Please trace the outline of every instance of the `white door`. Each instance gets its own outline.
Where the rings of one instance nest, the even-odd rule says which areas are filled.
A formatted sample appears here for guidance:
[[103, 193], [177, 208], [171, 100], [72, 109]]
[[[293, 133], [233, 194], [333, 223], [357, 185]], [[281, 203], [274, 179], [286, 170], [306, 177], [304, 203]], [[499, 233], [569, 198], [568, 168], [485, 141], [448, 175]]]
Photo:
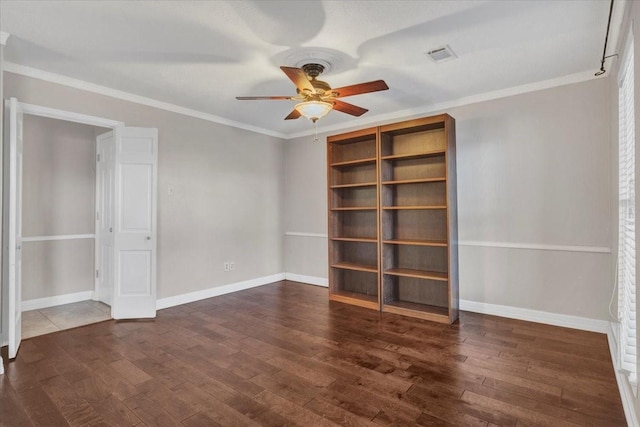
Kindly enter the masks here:
[[112, 305], [113, 285], [113, 261], [114, 247], [113, 243], [114, 213], [115, 159], [115, 147], [114, 132], [109, 132], [97, 137], [96, 176], [96, 243], [95, 254], [96, 276], [96, 299], [110, 306]]
[[3, 221], [5, 233], [4, 237], [3, 268], [3, 283], [7, 285], [6, 300], [4, 307], [7, 312], [5, 318], [8, 323], [7, 329], [8, 339], [8, 356], [10, 360], [16, 357], [21, 341], [21, 317], [22, 283], [21, 279], [22, 263], [22, 227], [21, 218], [22, 196], [22, 165], [23, 143], [23, 117], [22, 108], [16, 98], [12, 98], [5, 103], [5, 114], [6, 134], [4, 145], [5, 166], [4, 173], [4, 204]]
[[113, 260], [113, 290], [111, 311], [113, 319], [138, 318], [151, 318], [156, 316], [156, 242], [157, 170], [157, 129], [123, 127], [112, 130], [115, 143], [114, 195]]

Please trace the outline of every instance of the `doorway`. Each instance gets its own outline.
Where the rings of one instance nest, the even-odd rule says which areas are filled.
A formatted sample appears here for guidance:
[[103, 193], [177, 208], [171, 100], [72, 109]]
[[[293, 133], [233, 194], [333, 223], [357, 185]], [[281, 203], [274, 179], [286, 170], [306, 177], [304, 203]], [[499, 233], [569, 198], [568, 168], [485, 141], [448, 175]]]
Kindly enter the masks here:
[[[157, 129], [126, 127], [120, 122], [22, 103], [12, 98], [5, 102], [5, 128], [3, 156], [3, 254], [2, 319], [3, 341], [8, 343], [9, 359], [15, 358], [22, 338], [23, 246], [23, 203], [24, 117], [30, 115], [112, 129], [96, 136], [100, 130], [93, 129], [96, 142], [94, 156], [93, 182], [95, 190], [94, 209], [91, 213], [94, 223], [93, 233], [52, 236], [27, 236], [27, 242], [43, 242], [94, 239], [95, 276], [91, 299], [109, 303], [111, 317], [115, 319], [154, 318], [156, 313], [157, 152]], [[38, 257], [40, 262], [52, 263], [47, 257]], [[65, 214], [73, 216], [77, 213], [72, 209]], [[88, 178], [85, 186], [92, 184]], [[43, 161], [51, 161], [46, 155]], [[60, 223], [70, 222], [63, 218]], [[85, 255], [89, 251], [79, 251]]]
[[22, 337], [26, 338], [106, 320], [111, 318], [108, 306], [92, 301], [94, 288], [95, 264], [94, 250], [95, 242], [96, 137], [110, 130], [107, 128], [34, 115], [26, 114], [23, 119], [22, 240]]

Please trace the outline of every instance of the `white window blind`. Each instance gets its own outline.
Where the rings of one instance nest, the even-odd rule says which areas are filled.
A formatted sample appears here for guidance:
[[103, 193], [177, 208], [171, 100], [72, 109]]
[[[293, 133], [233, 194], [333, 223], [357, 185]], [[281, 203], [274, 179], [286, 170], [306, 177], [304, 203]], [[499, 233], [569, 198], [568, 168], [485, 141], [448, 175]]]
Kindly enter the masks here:
[[636, 273], [635, 200], [635, 149], [634, 108], [634, 67], [633, 42], [630, 38], [630, 44], [621, 66], [619, 96], [619, 218], [618, 272], [620, 335], [620, 350], [621, 368], [628, 374], [630, 382], [635, 386], [637, 382], [637, 371], [636, 310]]

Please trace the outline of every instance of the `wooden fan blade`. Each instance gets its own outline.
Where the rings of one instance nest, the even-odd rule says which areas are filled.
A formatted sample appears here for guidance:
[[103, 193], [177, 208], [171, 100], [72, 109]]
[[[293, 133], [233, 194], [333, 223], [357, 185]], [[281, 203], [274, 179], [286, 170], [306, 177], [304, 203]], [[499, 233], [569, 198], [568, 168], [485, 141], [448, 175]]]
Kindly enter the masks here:
[[333, 105], [334, 103], [333, 109], [348, 114], [355, 116], [360, 116], [369, 110], [352, 104], [337, 100], [333, 100]]
[[337, 98], [345, 97], [350, 96], [367, 93], [379, 91], [388, 90], [389, 88], [386, 83], [382, 80], [378, 80], [369, 82], [352, 85], [334, 89], [330, 90], [333, 92], [338, 93]]
[[290, 100], [293, 98], [289, 96], [249, 96], [247, 97], [236, 97], [237, 100]]
[[294, 109], [286, 118], [285, 116], [285, 120], [297, 119], [302, 116], [301, 115], [298, 110]]
[[306, 90], [312, 92], [316, 92], [303, 70], [299, 68], [292, 67], [280, 66], [281, 70], [285, 73], [296, 86], [300, 92]]

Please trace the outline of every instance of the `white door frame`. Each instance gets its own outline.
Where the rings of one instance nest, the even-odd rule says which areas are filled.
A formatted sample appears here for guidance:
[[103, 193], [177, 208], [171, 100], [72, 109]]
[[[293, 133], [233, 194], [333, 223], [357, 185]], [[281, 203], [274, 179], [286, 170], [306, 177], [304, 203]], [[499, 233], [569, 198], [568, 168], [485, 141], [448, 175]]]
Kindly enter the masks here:
[[93, 116], [46, 107], [30, 104], [20, 102], [23, 108], [23, 113], [26, 114], [43, 117], [84, 124], [107, 128], [113, 128], [126, 126], [124, 122]]
[[[65, 121], [113, 129], [114, 128], [126, 126], [124, 122], [62, 110], [36, 105], [24, 103], [17, 101], [23, 110], [23, 114], [28, 115], [50, 118]], [[0, 346], [4, 346], [8, 344], [8, 322], [6, 318], [7, 311], [5, 308], [6, 301], [8, 296], [3, 283], [2, 288], [3, 311], [2, 309], [2, 339], [0, 342]], [[94, 296], [97, 283], [94, 275]], [[2, 259], [2, 250], [0, 244], [0, 259]], [[2, 168], [7, 166], [3, 164], [7, 159], [3, 159]], [[0, 211], [2, 202], [0, 197]], [[95, 234], [97, 230], [94, 230], [94, 236]]]

